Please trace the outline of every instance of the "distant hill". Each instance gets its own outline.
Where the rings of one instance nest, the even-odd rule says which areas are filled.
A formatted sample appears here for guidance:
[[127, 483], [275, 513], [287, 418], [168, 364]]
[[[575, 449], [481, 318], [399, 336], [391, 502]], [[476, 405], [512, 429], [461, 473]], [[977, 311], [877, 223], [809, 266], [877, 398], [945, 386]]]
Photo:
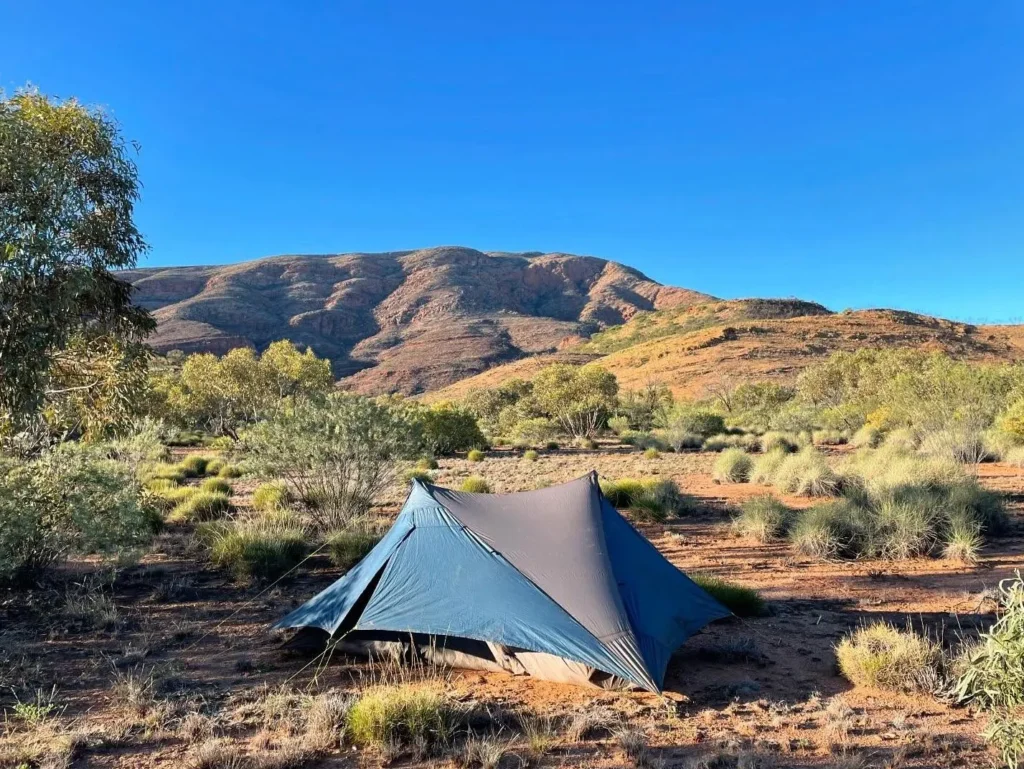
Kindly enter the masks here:
[[712, 299], [696, 291], [663, 286], [627, 266], [598, 258], [563, 254], [486, 253], [462, 247], [441, 247], [414, 251], [366, 254], [276, 256], [233, 265], [136, 269], [120, 274], [137, 287], [136, 301], [153, 312], [159, 326], [149, 341], [155, 351], [224, 352], [238, 346], [265, 347], [275, 340], [290, 339], [330, 359], [343, 385], [362, 392], [397, 392], [412, 394], [440, 388], [503, 363], [545, 353], [588, 339], [593, 333], [624, 323], [639, 312], [679, 308]]

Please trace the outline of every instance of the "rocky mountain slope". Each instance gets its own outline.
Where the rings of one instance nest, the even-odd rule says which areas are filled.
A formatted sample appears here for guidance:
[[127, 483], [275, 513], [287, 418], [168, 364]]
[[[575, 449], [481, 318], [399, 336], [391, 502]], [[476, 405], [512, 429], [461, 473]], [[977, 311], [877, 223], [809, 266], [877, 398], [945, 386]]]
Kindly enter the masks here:
[[227, 266], [148, 268], [121, 273], [137, 287], [136, 301], [153, 312], [159, 326], [149, 342], [159, 353], [173, 350], [222, 352], [243, 345], [262, 349], [275, 340], [290, 339], [330, 359], [343, 385], [360, 391], [416, 393], [442, 387], [502, 363], [557, 350], [646, 311], [680, 308], [708, 301], [712, 297], [690, 290], [663, 286], [624, 265], [596, 258], [561, 254], [485, 253], [468, 248], [442, 247], [407, 252], [273, 257]]
[[959, 358], [981, 362], [1024, 361], [1024, 326], [976, 326], [902, 311], [890, 310], [869, 310], [832, 313], [821, 306], [793, 300], [714, 300], [665, 311], [638, 315], [624, 325], [601, 332], [585, 342], [555, 353], [502, 365], [429, 394], [428, 399], [459, 398], [471, 389], [494, 386], [514, 377], [529, 379], [538, 370], [551, 362], [598, 363], [616, 374], [622, 388], [637, 389], [651, 382], [667, 384], [678, 397], [703, 397], [714, 387], [749, 380], [792, 381], [803, 369], [839, 350], [897, 347], [941, 351]]

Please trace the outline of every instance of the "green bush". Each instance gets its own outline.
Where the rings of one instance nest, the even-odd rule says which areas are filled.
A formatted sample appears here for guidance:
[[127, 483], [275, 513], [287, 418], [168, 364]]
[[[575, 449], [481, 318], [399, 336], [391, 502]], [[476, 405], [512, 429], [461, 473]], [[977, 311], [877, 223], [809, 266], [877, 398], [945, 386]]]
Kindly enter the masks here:
[[484, 445], [486, 441], [477, 422], [476, 416], [469, 409], [449, 401], [444, 401], [427, 406], [414, 407], [409, 411], [411, 420], [418, 430], [424, 448], [434, 455], [447, 455]]
[[485, 459], [485, 455], [483, 451], [477, 449], [473, 449], [468, 452], [466, 457], [468, 461], [473, 462], [480, 462]]
[[722, 415], [691, 403], [679, 402], [674, 405], [666, 415], [663, 421], [663, 427], [674, 432], [697, 434], [704, 438], [726, 432], [726, 425]]
[[140, 473], [140, 478], [144, 483], [153, 480], [168, 480], [178, 484], [182, 483], [186, 478], [185, 473], [176, 465], [171, 465], [163, 463], [145, 466]]
[[113, 555], [148, 542], [162, 523], [154, 508], [146, 503], [142, 486], [130, 468], [118, 461], [108, 459], [88, 448], [69, 445], [60, 447], [36, 459], [28, 461], [0, 458], [0, 582], [36, 582], [47, 568], [72, 553], [99, 553]]
[[348, 711], [346, 723], [346, 737], [359, 747], [402, 751], [414, 747], [428, 753], [434, 752], [447, 745], [459, 723], [460, 715], [455, 703], [437, 688], [427, 685], [406, 684], [397, 686], [379, 686], [362, 692]]
[[1012, 437], [1019, 443], [1024, 444], [1024, 397], [1019, 397], [1016, 401], [1009, 406], [997, 419], [997, 426], [1000, 431]]
[[221, 493], [204, 491], [200, 490], [185, 499], [175, 506], [168, 519], [174, 522], [187, 522], [210, 521], [221, 517], [229, 511], [231, 506], [228, 495]]
[[282, 477], [297, 499], [305, 505], [307, 514], [314, 527], [324, 532], [344, 527], [349, 521], [367, 514], [376, 499], [392, 486], [400, 470], [400, 460], [414, 458], [419, 452], [414, 427], [402, 409], [364, 397], [345, 393], [335, 393], [315, 402], [299, 402], [270, 419], [256, 424], [241, 436], [241, 446], [256, 474], [266, 477]]
[[617, 435], [621, 435], [625, 432], [631, 429], [628, 417], [617, 415], [608, 419], [608, 428]]
[[648, 447], [650, 448], [645, 449], [643, 453], [644, 458], [649, 460], [654, 459], [660, 458], [661, 454], [657, 448], [653, 447]]
[[725, 580], [715, 575], [707, 573], [696, 573], [689, 576], [694, 582], [738, 617], [749, 617], [760, 616], [766, 613], [767, 608], [763, 599], [757, 591]]
[[555, 437], [558, 433], [558, 424], [547, 417], [533, 417], [516, 422], [511, 429], [511, 434], [516, 442], [526, 445], [541, 445]]
[[734, 433], [726, 433], [709, 437], [703, 442], [702, 447], [703, 451], [717, 452], [724, 451], [731, 448], [735, 448], [750, 451], [759, 451], [760, 439], [756, 436], [752, 434]]
[[615, 508], [630, 510], [638, 519], [659, 522], [664, 521], [669, 514], [680, 514], [695, 507], [695, 502], [689, 497], [681, 493], [675, 483], [670, 480], [624, 478], [610, 481], [601, 481], [601, 491]]
[[439, 465], [436, 459], [431, 456], [425, 456], [417, 460], [415, 468], [422, 471], [438, 470]]
[[414, 481], [418, 481], [421, 483], [433, 483], [434, 478], [431, 472], [414, 467], [406, 470], [403, 475], [403, 478], [406, 484], [410, 484]]
[[714, 464], [712, 476], [716, 481], [732, 483], [743, 483], [749, 481], [753, 466], [753, 460], [746, 452], [738, 448], [731, 448], [722, 452]]
[[984, 460], [988, 456], [982, 431], [962, 428], [944, 428], [924, 433], [921, 438], [919, 449], [924, 454], [938, 457], [947, 458], [960, 463], [974, 464]]
[[750, 474], [750, 482], [763, 485], [772, 485], [776, 474], [790, 453], [787, 449], [777, 447], [754, 459]]
[[[182, 487], [162, 479], [149, 481], [146, 487], [156, 505], [164, 511], [168, 511], [193, 496], [199, 490], [194, 487]], [[159, 484], [170, 484], [164, 487]]]
[[774, 474], [773, 484], [782, 493], [809, 496], [828, 496], [836, 493], [840, 486], [839, 479], [820, 453], [814, 447], [809, 446], [785, 458]]
[[794, 517], [793, 511], [773, 496], [769, 495], [761, 495], [747, 500], [743, 502], [739, 513], [733, 522], [733, 527], [740, 535], [751, 537], [763, 543], [778, 540], [786, 533]]
[[940, 681], [943, 662], [943, 654], [940, 646], [910, 629], [902, 631], [886, 623], [878, 623], [860, 628], [842, 640], [835, 649], [840, 671], [850, 681], [856, 685], [896, 691], [933, 692]]
[[545, 450], [550, 451], [556, 451], [561, 447], [557, 441], [549, 441], [544, 446]]
[[914, 451], [918, 448], [919, 442], [918, 436], [912, 429], [906, 428], [901, 428], [890, 431], [886, 435], [882, 445], [887, 449], [904, 452], [910, 452]]
[[276, 521], [260, 520], [209, 525], [204, 537], [210, 549], [211, 559], [216, 566], [229, 569], [238, 579], [267, 581], [280, 578], [300, 563], [307, 553], [307, 546], [302, 529], [297, 526], [282, 525]]
[[524, 452], [523, 459], [530, 462], [537, 462], [539, 458], [539, 455], [537, 451], [531, 449]]
[[227, 462], [223, 458], [217, 457], [209, 460], [206, 464], [204, 471], [205, 474], [209, 476], [218, 476], [221, 471], [227, 466]]
[[346, 571], [351, 569], [377, 545], [381, 538], [381, 534], [365, 528], [354, 527], [348, 529], [340, 530], [329, 535], [327, 539], [327, 549], [330, 558], [335, 565]]
[[202, 491], [209, 492], [213, 492], [223, 494], [230, 496], [232, 489], [231, 485], [226, 481], [218, 477], [212, 477], [204, 480], [199, 487]]
[[1003, 455], [1003, 461], [1010, 466], [1020, 468], [1024, 468], [1024, 446], [1019, 446], [1010, 449]]
[[239, 467], [229, 464], [225, 464], [217, 473], [218, 477], [226, 479], [231, 479], [240, 477], [243, 473]]
[[261, 484], [254, 489], [252, 496], [252, 506], [258, 510], [269, 511], [286, 507], [290, 500], [290, 493], [286, 484], [281, 481], [272, 481]]
[[185, 476], [191, 478], [203, 476], [206, 472], [206, 468], [210, 459], [205, 456], [192, 454], [182, 459], [178, 466]]
[[984, 738], [990, 742], [997, 751], [1008, 769], [1020, 769], [1024, 764], [1024, 708], [1014, 708], [995, 712], [983, 733]]
[[485, 479], [479, 476], [470, 476], [464, 480], [460, 486], [460, 491], [470, 493], [483, 493], [481, 494], [491, 493], [491, 488]]
[[776, 451], [795, 452], [799, 447], [799, 440], [791, 434], [777, 431], [770, 431], [761, 436], [760, 443], [761, 451], [765, 453]]

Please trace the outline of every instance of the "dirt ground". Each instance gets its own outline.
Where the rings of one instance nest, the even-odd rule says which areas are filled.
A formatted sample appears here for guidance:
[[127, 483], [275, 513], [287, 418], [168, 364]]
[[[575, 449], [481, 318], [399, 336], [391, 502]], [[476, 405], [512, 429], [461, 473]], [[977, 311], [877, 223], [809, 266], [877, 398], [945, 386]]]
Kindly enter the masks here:
[[[633, 449], [604, 447], [596, 451], [568, 450], [545, 453], [533, 464], [510, 450], [493, 450], [482, 463], [443, 459], [435, 482], [455, 486], [468, 475], [483, 475], [498, 493], [576, 478], [592, 469], [607, 478], [656, 475], [671, 478], [702, 503], [699, 513], [641, 529], [672, 562], [686, 572], [707, 571], [760, 590], [771, 606], [767, 617], [717, 623], [689, 640], [670, 663], [664, 698], [645, 693], [614, 693], [497, 674], [452, 671], [443, 675], [443, 685], [459, 699], [497, 713], [514, 710], [565, 716], [584, 710], [601, 710], [643, 730], [652, 751], [652, 767], [715, 767], [715, 757], [740, 756], [740, 767], [979, 767], [993, 760], [979, 737], [985, 718], [927, 696], [898, 695], [854, 688], [837, 674], [833, 645], [849, 630], [878, 618], [923, 629], [950, 644], [992, 620], [994, 588], [1024, 564], [1024, 471], [992, 463], [978, 467], [983, 484], [1006, 493], [1015, 523], [1009, 536], [992, 541], [974, 566], [941, 560], [824, 562], [798, 555], [785, 544], [764, 545], [734, 537], [729, 527], [730, 507], [768, 489], [747, 484], [719, 485], [709, 475], [714, 455], [691, 453], [647, 459]], [[314, 556], [291, 578], [271, 588], [241, 585], [209, 566], [186, 526], [171, 526], [138, 562], [111, 567], [87, 560], [70, 563], [45, 588], [0, 594], [0, 706], [10, 708], [37, 690], [56, 693], [52, 736], [83, 734], [64, 767], [195, 767], [196, 733], [267, 754], [289, 735], [252, 716], [252, 703], [281, 692], [351, 691], [374, 680], [375, 671], [359, 660], [334, 659], [322, 666], [286, 650], [268, 632], [269, 624], [339, 577], [325, 556]], [[531, 766], [611, 768], [634, 765], [611, 733], [599, 732], [575, 743], [563, 736]], [[385, 762], [378, 754], [341, 747], [304, 767], [376, 767]], [[13, 746], [26, 728], [9, 722], [0, 739]], [[241, 509], [255, 482], [241, 479], [234, 485]], [[448, 766], [452, 759], [416, 762], [403, 757], [394, 766]], [[502, 767], [525, 765], [525, 751], [514, 749]], [[394, 515], [404, 494], [396, 488], [383, 510]], [[190, 731], [187, 713], [203, 713], [206, 720]], [[786, 498], [797, 507], [808, 500]]]

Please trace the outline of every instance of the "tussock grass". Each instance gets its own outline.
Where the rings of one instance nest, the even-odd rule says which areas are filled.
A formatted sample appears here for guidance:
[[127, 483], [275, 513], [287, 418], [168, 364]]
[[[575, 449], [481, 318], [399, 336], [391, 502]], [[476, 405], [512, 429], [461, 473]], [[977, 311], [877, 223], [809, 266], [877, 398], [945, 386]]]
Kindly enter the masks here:
[[797, 513], [789, 534], [791, 543], [802, 553], [819, 558], [853, 557], [860, 551], [867, 536], [868, 527], [866, 510], [847, 498], [818, 504]]
[[206, 464], [204, 472], [206, 476], [218, 476], [227, 465], [227, 461], [220, 457], [216, 457], [209, 460]]
[[916, 433], [912, 430], [908, 428], [897, 428], [887, 433], [882, 444], [887, 449], [904, 452], [911, 452], [917, 450], [919, 443], [919, 439]]
[[141, 474], [141, 479], [144, 484], [151, 480], [166, 480], [171, 481], [176, 484], [180, 484], [185, 480], [186, 476], [179, 466], [165, 463], [159, 463], [149, 466], [144, 469]]
[[482, 462], [485, 458], [485, 453], [478, 449], [473, 449], [468, 452], [466, 457], [468, 461], [473, 462]]
[[818, 446], [835, 446], [847, 443], [847, 435], [838, 430], [817, 430], [812, 433], [812, 444]]
[[709, 573], [696, 573], [689, 576], [694, 582], [736, 615], [742, 617], [762, 616], [766, 611], [767, 607], [764, 600], [756, 590], [748, 588]]
[[730, 448], [723, 451], [714, 464], [712, 475], [714, 479], [720, 482], [737, 483], [743, 483], [749, 481], [753, 466], [753, 459], [741, 448]]
[[657, 448], [652, 446], [645, 449], [643, 453], [643, 457], [648, 460], [657, 459], [661, 457], [661, 453]]
[[839, 490], [840, 484], [838, 477], [828, 464], [823, 456], [814, 448], [809, 446], [796, 453], [789, 456], [778, 466], [772, 480], [774, 486], [782, 493], [806, 496], [831, 496]]
[[182, 459], [178, 466], [184, 475], [191, 478], [203, 476], [206, 472], [206, 467], [210, 460], [207, 456], [193, 454]]
[[272, 481], [258, 485], [252, 495], [252, 504], [257, 510], [268, 511], [280, 509], [286, 506], [290, 500], [290, 493], [285, 483], [281, 481]]
[[763, 485], [770, 485], [779, 469], [789, 454], [789, 450], [776, 447], [754, 459], [749, 479], [751, 483]]
[[208, 524], [202, 535], [210, 550], [211, 560], [219, 567], [229, 569], [238, 579], [268, 581], [276, 579], [287, 573], [304, 558], [308, 549], [304, 533], [300, 526], [268, 519]]
[[663, 521], [671, 514], [680, 514], [695, 506], [695, 500], [681, 493], [673, 481], [653, 478], [642, 479], [622, 478], [617, 480], [601, 481], [601, 491], [614, 507], [631, 511], [637, 517], [643, 520], [658, 522]]
[[739, 513], [733, 521], [734, 530], [740, 535], [750, 537], [764, 543], [778, 540], [785, 534], [792, 522], [793, 511], [772, 495], [762, 495], [747, 500], [742, 503]]
[[866, 425], [856, 431], [850, 439], [850, 444], [858, 448], [877, 448], [881, 443], [884, 436], [881, 431], [874, 427]]
[[537, 451], [532, 449], [529, 449], [523, 453], [523, 458], [525, 461], [534, 462], [538, 461], [539, 455]]
[[491, 489], [486, 479], [480, 476], [470, 476], [463, 481], [459, 488], [460, 491], [470, 493], [491, 493]]
[[367, 529], [351, 528], [334, 532], [327, 537], [327, 551], [333, 563], [346, 571], [350, 570], [355, 565], [372, 550], [381, 539], [381, 534]]
[[223, 479], [216, 477], [212, 477], [204, 480], [199, 487], [201, 491], [207, 492], [211, 492], [229, 495], [232, 493], [232, 485]]
[[1017, 446], [1007, 450], [1003, 456], [1003, 461], [1010, 466], [1020, 468], [1024, 468], [1024, 446]]
[[760, 439], [757, 435], [742, 433], [721, 433], [706, 438], [701, 446], [704, 451], [719, 452], [732, 448], [736, 448], [751, 451], [758, 451], [760, 447]]
[[408, 750], [413, 747], [426, 748], [426, 752], [433, 753], [448, 744], [460, 720], [461, 712], [455, 703], [437, 688], [424, 685], [405, 684], [394, 686], [377, 686], [362, 692], [347, 712], [346, 735], [356, 746], [367, 748]]
[[426, 470], [421, 469], [417, 467], [413, 467], [406, 470], [403, 474], [403, 479], [406, 484], [410, 484], [414, 481], [418, 481], [422, 483], [433, 483], [434, 477], [432, 473]]
[[878, 623], [857, 629], [837, 645], [836, 653], [840, 671], [848, 680], [857, 685], [896, 691], [930, 692], [935, 690], [940, 680], [943, 663], [943, 654], [939, 645], [910, 629], [901, 630], [887, 623]]
[[168, 519], [173, 522], [185, 522], [210, 521], [221, 517], [229, 511], [231, 507], [229, 498], [226, 494], [202, 491], [196, 491], [174, 507]]
[[789, 453], [794, 452], [798, 449], [800, 444], [798, 438], [792, 434], [778, 431], [770, 431], [763, 434], [760, 440], [760, 446], [763, 453], [767, 453], [779, 450]]

